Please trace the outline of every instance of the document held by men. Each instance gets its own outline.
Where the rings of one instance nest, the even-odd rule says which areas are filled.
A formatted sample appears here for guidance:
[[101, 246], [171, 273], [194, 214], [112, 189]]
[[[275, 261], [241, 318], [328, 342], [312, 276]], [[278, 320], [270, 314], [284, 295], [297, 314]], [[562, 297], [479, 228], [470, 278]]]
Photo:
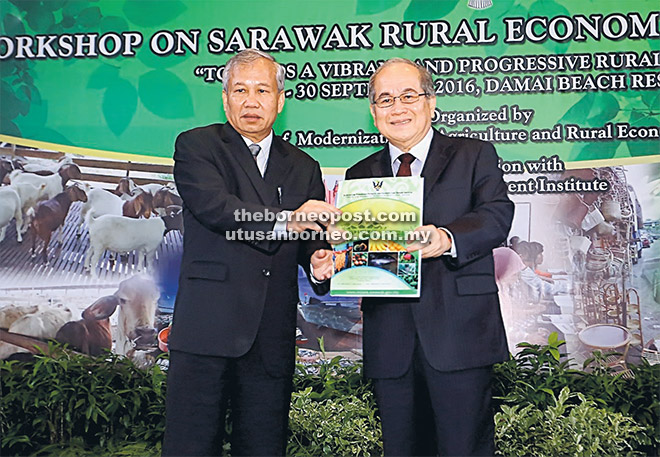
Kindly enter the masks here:
[[421, 256], [419, 252], [408, 252], [405, 247], [413, 240], [423, 241], [423, 233], [413, 231], [422, 224], [423, 177], [391, 177], [348, 180], [339, 183], [336, 205], [342, 212], [341, 219], [335, 225], [343, 234], [343, 243], [335, 245], [333, 249], [334, 274], [331, 280], [330, 294], [334, 296], [396, 296], [419, 297], [421, 288]]

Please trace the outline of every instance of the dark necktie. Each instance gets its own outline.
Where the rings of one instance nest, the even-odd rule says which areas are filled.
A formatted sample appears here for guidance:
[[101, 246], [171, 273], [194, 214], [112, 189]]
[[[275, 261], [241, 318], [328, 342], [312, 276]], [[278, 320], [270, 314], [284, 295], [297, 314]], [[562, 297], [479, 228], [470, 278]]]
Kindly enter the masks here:
[[261, 148], [258, 144], [254, 143], [249, 146], [249, 149], [255, 161], [257, 160], [257, 157], [261, 150]]
[[409, 153], [404, 153], [399, 156], [398, 159], [400, 162], [400, 166], [397, 172], [396, 176], [401, 177], [412, 176], [411, 169], [411, 163], [415, 160], [415, 156]]

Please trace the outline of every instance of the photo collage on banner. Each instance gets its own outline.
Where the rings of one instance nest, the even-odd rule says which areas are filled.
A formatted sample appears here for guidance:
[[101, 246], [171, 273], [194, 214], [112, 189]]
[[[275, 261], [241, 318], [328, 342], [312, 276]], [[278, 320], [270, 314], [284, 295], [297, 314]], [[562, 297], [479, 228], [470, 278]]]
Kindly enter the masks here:
[[[312, 156], [322, 165], [327, 202], [334, 203], [346, 169], [387, 144], [375, 127], [369, 111], [368, 79], [383, 61], [397, 56], [414, 60], [432, 73], [437, 104], [432, 124], [441, 134], [474, 138], [494, 143], [516, 215], [506, 243], [494, 250], [495, 272], [510, 351], [516, 354], [520, 341], [544, 345], [554, 331], [565, 341], [568, 355], [578, 367], [596, 350], [617, 350], [632, 361], [660, 340], [660, 196], [660, 10], [655, 1], [476, 0], [407, 0], [316, 2], [274, 0], [263, 12], [224, 8], [218, 2], [169, 0], [158, 2], [100, 0], [96, 2], [38, 2], [8, 1], [0, 3], [0, 296], [1, 358], [26, 349], [32, 341], [58, 340], [75, 344], [74, 322], [89, 321], [110, 328], [112, 339], [84, 349], [90, 353], [110, 349], [147, 365], [164, 349], [174, 307], [183, 241], [182, 202], [173, 179], [173, 144], [179, 132], [225, 120], [221, 97], [224, 63], [238, 51], [251, 47], [269, 52], [285, 67], [285, 105], [274, 126], [275, 133]], [[301, 267], [299, 271], [298, 347], [318, 350], [321, 337], [325, 349], [361, 357], [362, 325], [359, 297], [316, 296]]]

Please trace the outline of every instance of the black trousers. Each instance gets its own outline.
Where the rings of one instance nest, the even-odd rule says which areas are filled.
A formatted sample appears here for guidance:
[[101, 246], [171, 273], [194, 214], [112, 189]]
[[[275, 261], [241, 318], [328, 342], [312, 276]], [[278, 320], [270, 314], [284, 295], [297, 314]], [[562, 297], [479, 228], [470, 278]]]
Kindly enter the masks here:
[[492, 366], [449, 372], [440, 372], [430, 366], [418, 341], [416, 341], [413, 360], [407, 373], [400, 378], [388, 379], [373, 379], [376, 397], [382, 423], [385, 456], [406, 456], [429, 455], [454, 456], [494, 456], [494, 424], [491, 392]]
[[248, 353], [241, 357], [231, 358], [199, 355], [176, 351], [170, 352], [166, 407], [166, 428], [162, 451], [162, 456], [204, 456], [221, 455], [227, 407], [231, 408], [232, 429], [230, 441], [232, 455], [268, 456], [285, 455], [288, 415], [292, 385], [292, 376], [273, 377], [264, 368], [258, 349], [259, 345], [255, 343]]

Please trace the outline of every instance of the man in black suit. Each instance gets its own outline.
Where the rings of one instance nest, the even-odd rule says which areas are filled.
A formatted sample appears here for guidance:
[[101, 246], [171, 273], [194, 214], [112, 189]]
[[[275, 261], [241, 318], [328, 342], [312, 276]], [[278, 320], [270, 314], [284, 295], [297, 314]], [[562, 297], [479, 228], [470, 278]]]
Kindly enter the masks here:
[[318, 163], [301, 151], [273, 134], [272, 126], [284, 105], [284, 70], [269, 54], [248, 49], [229, 59], [224, 70], [222, 100], [228, 123], [210, 125], [182, 133], [176, 140], [174, 177], [184, 204], [185, 236], [180, 278], [169, 342], [170, 362], [168, 373], [167, 413], [163, 455], [221, 455], [226, 409], [230, 408], [233, 427], [231, 437], [232, 455], [284, 455], [294, 360], [298, 263], [308, 270], [311, 262], [318, 280], [325, 280], [331, 273], [322, 267], [328, 253], [320, 241], [303, 242], [291, 234], [309, 230], [320, 231], [321, 227], [312, 221], [312, 215], [326, 217], [339, 211], [322, 201], [325, 194]]
[[391, 59], [382, 65], [369, 80], [371, 111], [376, 127], [390, 141], [385, 148], [361, 161], [347, 171], [346, 179], [420, 175], [424, 178], [423, 225], [416, 230], [430, 232], [429, 243], [413, 242], [407, 249], [422, 253], [421, 294], [420, 299], [363, 297], [362, 306], [364, 325], [363, 345], [365, 375], [373, 379], [383, 427], [385, 455], [494, 455], [494, 427], [491, 403], [492, 365], [508, 358], [507, 343], [499, 306], [491, 251], [505, 240], [510, 228], [513, 212], [493, 145], [479, 140], [441, 135], [430, 126], [436, 103], [432, 78], [424, 68], [406, 59]]

